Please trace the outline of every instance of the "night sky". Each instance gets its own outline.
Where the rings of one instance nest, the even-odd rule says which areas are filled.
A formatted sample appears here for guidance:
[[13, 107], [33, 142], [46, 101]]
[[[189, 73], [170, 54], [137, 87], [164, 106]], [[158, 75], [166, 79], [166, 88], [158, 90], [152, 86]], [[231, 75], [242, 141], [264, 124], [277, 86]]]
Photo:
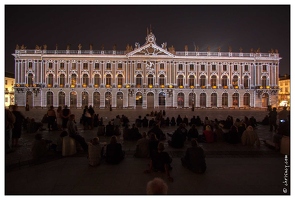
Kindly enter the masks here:
[[5, 5], [5, 70], [14, 73], [14, 59], [13, 54], [17, 43], [20, 47], [23, 43], [28, 49], [35, 49], [36, 45], [42, 46], [46, 44], [48, 50], [54, 50], [57, 43], [59, 50], [65, 50], [68, 43], [72, 50], [77, 50], [79, 42], [85, 50], [89, 50], [89, 44], [93, 44], [93, 50], [100, 50], [103, 43], [105, 50], [111, 50], [115, 43], [118, 50], [125, 50], [127, 43], [134, 47], [135, 41], [144, 44], [147, 30], [150, 25], [159, 45], [166, 41], [169, 48], [172, 44], [177, 51], [184, 51], [184, 46], [188, 45], [189, 51], [194, 51], [194, 45], [199, 46], [199, 51], [207, 51], [208, 46], [215, 52], [220, 45], [222, 52], [228, 52], [228, 46], [232, 47], [233, 52], [239, 52], [240, 46], [244, 52], [249, 53], [251, 48], [256, 49], [260, 48], [262, 53], [266, 53], [273, 49], [278, 49], [281, 58], [280, 65], [280, 75], [290, 74], [290, 5], [262, 5], [258, 6], [242, 5], [229, 6], [221, 5], [173, 5], [150, 5], [132, 6], [123, 5], [119, 6], [103, 5], [62, 5], [57, 6], [51, 5]]

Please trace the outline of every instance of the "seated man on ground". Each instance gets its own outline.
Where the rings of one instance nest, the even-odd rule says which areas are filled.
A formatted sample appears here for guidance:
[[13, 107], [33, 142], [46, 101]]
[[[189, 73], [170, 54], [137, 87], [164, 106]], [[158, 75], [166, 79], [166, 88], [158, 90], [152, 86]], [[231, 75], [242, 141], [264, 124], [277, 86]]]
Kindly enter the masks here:
[[149, 155], [149, 138], [148, 140], [146, 132], [143, 132], [142, 134], [142, 138], [137, 141], [136, 147], [136, 151], [134, 155], [135, 157], [142, 158], [147, 158]]
[[39, 133], [35, 135], [35, 140], [33, 144], [31, 152], [32, 152], [32, 156], [34, 160], [38, 160], [43, 158], [47, 156], [51, 147], [55, 145], [52, 144], [52, 141], [44, 139], [41, 133], [40, 135]]
[[159, 178], [154, 178], [154, 179], [150, 181], [147, 183], [147, 187], [146, 190], [147, 194], [152, 195], [160, 195], [167, 194], [168, 190], [168, 186], [167, 185], [164, 181], [163, 179]]
[[246, 130], [243, 132], [241, 140], [242, 140], [242, 144], [244, 145], [253, 146], [255, 143], [258, 146], [260, 146], [260, 142], [257, 134], [254, 130], [252, 126], [248, 126]]
[[86, 142], [85, 141], [84, 137], [83, 137], [80, 135], [79, 135], [77, 126], [75, 120], [75, 116], [74, 114], [70, 114], [69, 119], [67, 123], [67, 127], [70, 138], [71, 136], [74, 140], [75, 138], [75, 141], [79, 143], [85, 152], [89, 151], [88, 150], [88, 146]]
[[116, 136], [112, 136], [109, 144], [107, 145], [106, 150], [106, 162], [112, 164], [118, 164], [123, 160], [125, 156], [125, 152], [122, 150], [122, 146], [121, 144], [117, 142], [117, 138]]
[[172, 137], [170, 138], [172, 139], [168, 141], [168, 143], [171, 147], [176, 148], [182, 148], [184, 145], [184, 143], [186, 139], [187, 133], [187, 129], [185, 128], [185, 124], [183, 123], [181, 123], [177, 129], [172, 135], [168, 133], [168, 136]]
[[92, 166], [98, 166], [100, 163], [103, 153], [103, 148], [100, 144], [99, 142], [99, 138], [98, 137], [94, 137], [89, 143], [88, 141], [88, 157], [89, 165]]
[[206, 166], [204, 150], [199, 146], [197, 141], [196, 139], [192, 139], [191, 143], [192, 147], [188, 148], [186, 151], [185, 156], [181, 158], [182, 165], [192, 171], [196, 173], [204, 173], [206, 170]]
[[153, 171], [158, 171], [165, 172], [169, 181], [173, 182], [173, 178], [170, 175], [169, 169], [170, 171], [172, 168], [170, 165], [172, 161], [172, 159], [167, 152], [164, 152], [164, 145], [161, 141], [158, 145], [158, 152], [154, 154], [151, 158], [150, 162], [149, 169], [145, 170], [144, 173], [149, 173]]

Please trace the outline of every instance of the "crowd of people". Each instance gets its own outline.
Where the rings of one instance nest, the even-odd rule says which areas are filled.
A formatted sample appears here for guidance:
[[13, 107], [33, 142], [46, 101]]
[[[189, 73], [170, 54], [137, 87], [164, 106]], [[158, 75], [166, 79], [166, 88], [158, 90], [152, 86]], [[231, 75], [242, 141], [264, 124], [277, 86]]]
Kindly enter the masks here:
[[[249, 118], [245, 117], [242, 119], [237, 118], [234, 120], [232, 116], [228, 116], [223, 120], [216, 119], [212, 120], [205, 116], [203, 122], [199, 116], [194, 116], [190, 119], [186, 116], [182, 117], [179, 115], [170, 119], [166, 115], [166, 111], [153, 111], [145, 116], [139, 116], [131, 126], [128, 117], [124, 115], [118, 115], [104, 126], [102, 118], [100, 119], [91, 106], [85, 106], [80, 121], [85, 130], [90, 130], [97, 126], [104, 129], [103, 134], [97, 133], [110, 138], [109, 144], [104, 143], [100, 143], [98, 136], [88, 141], [79, 133], [76, 121], [75, 116], [66, 105], [63, 109], [59, 106], [56, 111], [51, 105], [46, 114], [48, 131], [59, 130], [61, 133], [57, 142], [44, 139], [39, 131], [44, 130], [43, 123], [34, 121], [34, 119], [28, 119], [19, 111], [17, 106], [14, 106], [12, 112], [6, 108], [5, 110], [6, 152], [10, 152], [13, 148], [19, 147], [18, 140], [21, 136], [23, 128], [31, 131], [36, 134], [32, 149], [32, 155], [35, 160], [47, 154], [48, 150], [61, 151], [64, 137], [68, 136], [75, 140], [77, 145], [82, 150], [87, 153], [88, 160], [90, 166], [99, 166], [103, 158], [109, 164], [118, 164], [124, 159], [125, 155], [122, 144], [118, 141], [118, 137], [122, 135], [123, 141], [136, 141], [134, 158], [146, 158], [150, 159], [149, 168], [143, 172], [150, 173], [154, 171], [160, 171], [165, 172], [169, 181], [174, 181], [170, 174], [172, 167], [172, 158], [165, 150], [165, 140], [171, 148], [184, 148], [186, 140], [191, 143], [191, 147], [187, 148], [184, 155], [181, 160], [183, 166], [196, 173], [204, 173], [206, 169], [205, 153], [198, 143], [206, 143], [223, 142], [231, 144], [254, 145], [260, 146], [258, 135], [255, 129], [258, 124], [257, 120], [253, 116]], [[290, 135], [290, 113], [284, 109], [278, 113], [275, 108], [268, 114], [270, 131], [276, 130], [274, 140], [278, 146], [283, 135]], [[163, 131], [168, 126], [175, 127], [174, 131], [166, 135]], [[10, 146], [10, 130], [12, 133], [12, 141]], [[147, 131], [139, 132], [142, 127], [147, 129]], [[200, 134], [198, 129], [203, 131]], [[279, 118], [278, 126], [276, 122]]]

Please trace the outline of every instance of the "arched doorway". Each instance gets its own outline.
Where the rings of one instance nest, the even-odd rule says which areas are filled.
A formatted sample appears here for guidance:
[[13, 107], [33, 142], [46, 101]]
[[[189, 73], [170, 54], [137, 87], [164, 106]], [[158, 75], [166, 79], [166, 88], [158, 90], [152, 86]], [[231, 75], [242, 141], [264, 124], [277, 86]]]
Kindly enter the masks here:
[[143, 99], [142, 101], [143, 97], [142, 99], [142, 93], [141, 92], [137, 92], [136, 95], [136, 107], [142, 107], [142, 105]]
[[99, 108], [100, 106], [100, 93], [98, 92], [94, 92], [93, 95], [93, 107], [95, 108]]
[[58, 99], [58, 104], [59, 106], [64, 107], [65, 105], [65, 93], [63, 92], [59, 92]]
[[211, 96], [211, 107], [217, 107], [217, 94], [216, 93], [212, 93]]
[[154, 94], [152, 92], [148, 92], [150, 93], [147, 93], [147, 108], [154, 108]]
[[110, 92], [106, 92], [105, 95], [105, 107], [108, 108], [111, 106], [112, 98], [112, 94]]
[[123, 108], [123, 93], [122, 92], [118, 92], [117, 95], [117, 108]]
[[47, 107], [53, 106], [53, 94], [50, 90], [48, 93], [47, 91]]
[[160, 92], [159, 95], [159, 106], [161, 106], [165, 107], [165, 93], [164, 92]]
[[31, 91], [28, 91], [26, 94], [26, 104], [29, 105], [30, 109], [33, 105], [33, 95]]
[[184, 106], [184, 94], [182, 93], [178, 93], [177, 98], [177, 103], [178, 107], [183, 108]]
[[244, 95], [243, 102], [244, 106], [250, 106], [250, 94], [249, 93], [245, 93]]
[[234, 93], [232, 97], [232, 105], [235, 106], [239, 106], [239, 94], [238, 93]]
[[189, 107], [192, 107], [193, 104], [195, 108], [196, 102], [196, 97], [195, 93], [190, 93], [189, 96]]
[[262, 96], [262, 107], [267, 107], [269, 104], [269, 97], [268, 93], [264, 93]]
[[89, 103], [88, 98], [89, 100], [88, 93], [87, 92], [82, 92], [82, 108], [85, 108], [83, 107], [88, 106], [88, 101]]
[[73, 91], [70, 93], [70, 108], [76, 108], [77, 106], [77, 92]]
[[205, 93], [201, 93], [200, 96], [200, 107], [206, 107], [206, 94]]

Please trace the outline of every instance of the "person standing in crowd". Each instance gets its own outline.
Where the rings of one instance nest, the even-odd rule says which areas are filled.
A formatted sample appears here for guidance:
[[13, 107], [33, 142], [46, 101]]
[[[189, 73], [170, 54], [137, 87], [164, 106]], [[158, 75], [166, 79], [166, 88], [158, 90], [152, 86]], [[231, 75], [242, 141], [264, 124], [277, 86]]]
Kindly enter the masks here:
[[60, 106], [58, 106], [56, 114], [56, 121], [58, 129], [59, 130], [61, 130], [62, 126], [62, 107]]
[[13, 110], [12, 112], [15, 117], [15, 122], [13, 126], [12, 133], [12, 147], [17, 147], [22, 146], [18, 144], [19, 139], [21, 136], [22, 131], [23, 123], [25, 119], [25, 116], [19, 111], [18, 110], [18, 106], [16, 105], [13, 106]]
[[148, 195], [163, 195], [168, 193], [168, 187], [166, 183], [165, 183], [163, 179], [159, 178], [154, 178], [154, 179], [148, 182], [147, 184], [146, 191]]
[[90, 129], [92, 130], [94, 126], [94, 118], [95, 112], [92, 106], [93, 105], [89, 105], [88, 110], [91, 116], [90, 125]]
[[197, 141], [196, 139], [192, 139], [191, 143], [192, 147], [191, 147], [186, 150], [185, 156], [181, 158], [182, 165], [192, 171], [196, 173], [204, 173], [206, 170], [206, 164], [204, 150], [199, 146]]
[[47, 111], [48, 123], [48, 130], [51, 131], [53, 130], [56, 122], [56, 114], [53, 106], [50, 106], [49, 110]]
[[288, 110], [287, 112], [287, 107], [283, 107], [283, 110], [278, 113], [278, 119], [281, 120], [285, 121], [289, 120], [290, 114]]
[[10, 139], [11, 131], [15, 122], [15, 117], [13, 113], [9, 110], [5, 108], [5, 152], [8, 153], [12, 152], [13, 151], [10, 146]]
[[65, 105], [63, 110], [62, 111], [62, 115], [61, 113], [62, 119], [62, 127], [64, 131], [67, 127], [67, 125], [69, 118], [69, 117], [71, 114], [71, 112], [67, 105]]
[[79, 143], [85, 152], [89, 151], [88, 150], [88, 146], [86, 142], [85, 141], [84, 137], [83, 137], [80, 135], [79, 135], [77, 127], [75, 120], [75, 116], [74, 114], [70, 114], [69, 119], [67, 123], [67, 127], [70, 138], [71, 136], [74, 140], [75, 138], [75, 141]]
[[276, 123], [277, 119], [277, 113], [276, 108], [273, 108], [272, 111], [269, 112], [269, 118], [270, 122], [269, 123], [270, 127], [270, 131], [273, 131], [273, 127], [275, 132], [277, 129], [277, 121]]

